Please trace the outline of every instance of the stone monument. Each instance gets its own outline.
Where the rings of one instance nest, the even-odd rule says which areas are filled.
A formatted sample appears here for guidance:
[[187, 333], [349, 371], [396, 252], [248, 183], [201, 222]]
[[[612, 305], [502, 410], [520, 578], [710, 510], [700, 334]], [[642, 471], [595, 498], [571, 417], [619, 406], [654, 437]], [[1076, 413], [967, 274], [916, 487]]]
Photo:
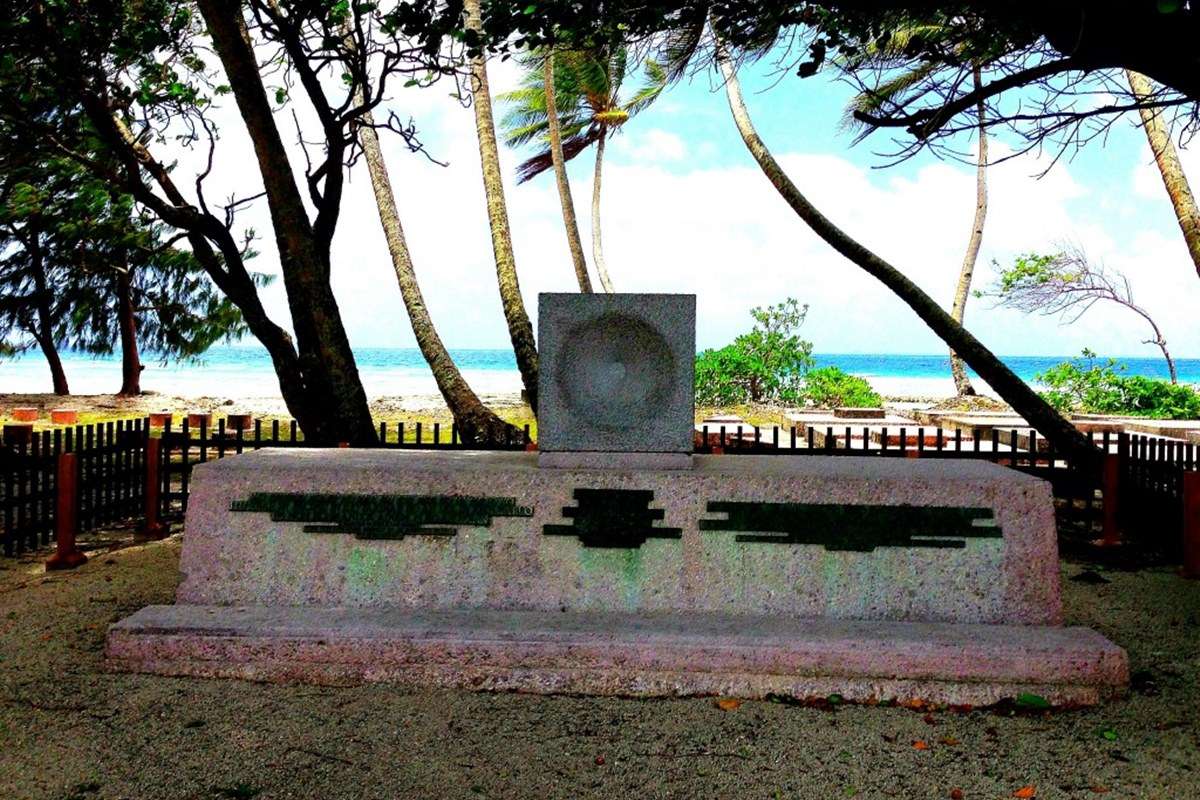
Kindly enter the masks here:
[[545, 467], [602, 467], [687, 468], [692, 467], [694, 402], [695, 299], [693, 295], [571, 293], [539, 295], [539, 353], [540, 357], [538, 427], [539, 466]]
[[1030, 692], [1062, 704], [1093, 704], [1123, 691], [1129, 677], [1125, 652], [1091, 630], [1061, 627], [1056, 533], [1049, 484], [1013, 470], [976, 460], [769, 455], [691, 456], [694, 297], [664, 295], [543, 295], [540, 302], [540, 453], [449, 450], [266, 450], [201, 465], [193, 476], [176, 605], [147, 607], [110, 628], [106, 655], [112, 669], [261, 680], [327, 682], [383, 681], [470, 689], [639, 695], [776, 695], [983, 705]]

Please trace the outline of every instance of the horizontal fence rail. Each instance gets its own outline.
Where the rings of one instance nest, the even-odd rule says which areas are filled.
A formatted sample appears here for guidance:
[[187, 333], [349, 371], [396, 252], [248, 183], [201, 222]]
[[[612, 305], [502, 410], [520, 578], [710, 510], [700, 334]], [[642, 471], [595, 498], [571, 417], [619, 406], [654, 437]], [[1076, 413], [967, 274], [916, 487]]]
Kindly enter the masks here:
[[[1080, 468], [1033, 429], [972, 429], [911, 426], [797, 426], [703, 425], [694, 432], [696, 454], [799, 456], [808, 455], [914, 458], [953, 458], [986, 460], [1046, 479], [1053, 486], [1060, 524], [1114, 537], [1118, 528], [1127, 540], [1180, 559], [1185, 535], [1185, 509], [1189, 500], [1185, 486], [1200, 484], [1184, 477], [1200, 469], [1196, 445], [1146, 435], [1104, 432], [1089, 435], [1108, 465], [1100, 471]], [[204, 416], [195, 424], [152, 426], [149, 417], [43, 431], [0, 443], [0, 540], [5, 556], [49, 545], [55, 528], [56, 466], [61, 453], [76, 453], [77, 512], [80, 529], [89, 530], [127, 520], [177, 518], [187, 510], [192, 469], [199, 464], [252, 450], [309, 446], [294, 420], [255, 420], [234, 416], [210, 426]], [[482, 446], [463, 442], [454, 424], [380, 421], [378, 447], [398, 449], [468, 449], [523, 450], [534, 447], [528, 425], [511, 440]]]

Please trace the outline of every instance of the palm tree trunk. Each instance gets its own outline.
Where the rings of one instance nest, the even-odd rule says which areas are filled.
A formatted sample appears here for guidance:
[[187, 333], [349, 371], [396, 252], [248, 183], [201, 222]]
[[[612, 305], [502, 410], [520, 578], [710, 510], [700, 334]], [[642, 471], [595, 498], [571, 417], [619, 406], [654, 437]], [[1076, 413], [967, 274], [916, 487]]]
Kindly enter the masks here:
[[563, 154], [560, 125], [556, 107], [554, 76], [554, 57], [553, 50], [548, 50], [543, 65], [543, 76], [546, 105], [550, 154], [554, 169], [568, 244], [580, 291], [584, 293], [592, 293], [592, 286], [588, 274]]
[[133, 307], [132, 289], [128, 263], [117, 271], [116, 288], [118, 311], [118, 322], [122, 360], [122, 383], [118, 396], [136, 396], [141, 394], [140, 377], [143, 367], [140, 361], [137, 338], [137, 324]]
[[[971, 234], [962, 264], [951, 311], [951, 318], [960, 325], [964, 322], [965, 308], [969, 295], [975, 267], [982, 242], [988, 206], [987, 181], [988, 145], [985, 121], [986, 106], [981, 102], [977, 105], [978, 127], [978, 146], [976, 180], [976, 206]], [[962, 359], [951, 349], [950, 354], [951, 370], [957, 394], [961, 396], [974, 396], [976, 392], [969, 379]], [[976, 68], [973, 73], [974, 87], [979, 90], [982, 82], [980, 69]]]
[[[470, 60], [471, 87], [485, 192], [501, 301], [528, 403], [536, 415], [537, 408], [538, 356], [532, 326], [525, 308], [519, 285], [504, 194], [485, 58], [481, 53]], [[467, 28], [478, 31], [481, 27], [480, 0], [465, 0], [464, 5], [467, 12]]]
[[1058, 451], [1070, 456], [1079, 467], [1098, 469], [1098, 452], [1088, 439], [1017, 376], [980, 342], [957, 322], [932, 298], [901, 272], [842, 231], [815, 208], [786, 175], [756, 132], [750, 119], [729, 57], [718, 41], [717, 60], [725, 79], [725, 86], [733, 117], [745, 144], [770, 182], [799, 217], [819, 236], [845, 257], [879, 280], [899, 297], [945, 342], [949, 345], [1022, 416], [1053, 443]]
[[603, 288], [608, 293], [613, 293], [613, 287], [607, 269], [603, 254], [601, 234], [601, 185], [603, 158], [605, 148], [607, 128], [602, 127], [597, 142], [594, 172], [591, 214], [593, 259]]
[[[1142, 108], [1139, 111], [1147, 137], [1168, 195], [1173, 206], [1190, 256], [1197, 271], [1200, 276], [1200, 212], [1167, 128], [1158, 109]], [[1150, 97], [1153, 93], [1153, 88], [1148, 78], [1140, 73], [1126, 69], [1126, 76], [1135, 99], [1142, 100]]]
[[479, 444], [514, 441], [519, 434], [516, 428], [503, 421], [484, 405], [462, 376], [439, 336], [424, 302], [404, 233], [390, 180], [371, 113], [367, 111], [356, 131], [370, 175], [379, 216], [401, 293], [418, 346], [430, 368], [442, 396], [452, 414], [463, 442]]

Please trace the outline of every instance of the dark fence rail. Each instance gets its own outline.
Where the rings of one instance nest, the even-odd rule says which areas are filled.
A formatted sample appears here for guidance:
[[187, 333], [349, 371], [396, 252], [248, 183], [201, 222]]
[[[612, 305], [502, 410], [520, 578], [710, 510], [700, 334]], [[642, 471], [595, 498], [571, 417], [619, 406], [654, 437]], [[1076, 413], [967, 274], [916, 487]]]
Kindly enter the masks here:
[[[1046, 479], [1053, 486], [1061, 530], [1077, 530], [1082, 538], [1123, 538], [1176, 560], [1183, 558], [1189, 481], [1194, 485], [1200, 454], [1195, 445], [1146, 435], [1095, 433], [1090, 436], [1107, 461], [1104, 470], [1081, 469], [1032, 429], [946, 429], [934, 427], [826, 426], [702, 426], [695, 433], [695, 452], [702, 454], [748, 454], [983, 459]], [[192, 472], [196, 465], [253, 449], [309, 446], [294, 421], [252, 421], [234, 416], [211, 427], [202, 416], [197, 424], [152, 428], [150, 419], [134, 419], [46, 431], [0, 444], [0, 540], [5, 556], [48, 545], [55, 528], [56, 466], [60, 453], [76, 452], [79, 527], [86, 530], [155, 513], [168, 519], [186, 512]], [[399, 449], [481, 449], [462, 442], [454, 425], [379, 422], [380, 447]], [[524, 450], [533, 446], [528, 425], [518, 437], [483, 449]], [[148, 491], [154, 512], [147, 507]]]

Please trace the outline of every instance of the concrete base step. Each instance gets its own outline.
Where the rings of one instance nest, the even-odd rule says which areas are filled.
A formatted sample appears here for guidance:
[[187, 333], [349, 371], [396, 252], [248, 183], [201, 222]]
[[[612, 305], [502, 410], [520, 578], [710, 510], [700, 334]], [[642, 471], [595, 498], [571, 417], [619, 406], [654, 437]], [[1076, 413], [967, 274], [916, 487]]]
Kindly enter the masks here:
[[1074, 627], [861, 621], [699, 614], [564, 613], [540, 611], [441, 610], [173, 605], [147, 607], [109, 628], [106, 653], [110, 669], [170, 675], [327, 684], [393, 682], [417, 686], [495, 691], [643, 696], [721, 695], [754, 698], [779, 695], [808, 700], [837, 694], [848, 700], [987, 705], [1030, 692], [1058, 705], [1090, 705], [1121, 694], [1129, 681], [1126, 652], [1092, 630]]

